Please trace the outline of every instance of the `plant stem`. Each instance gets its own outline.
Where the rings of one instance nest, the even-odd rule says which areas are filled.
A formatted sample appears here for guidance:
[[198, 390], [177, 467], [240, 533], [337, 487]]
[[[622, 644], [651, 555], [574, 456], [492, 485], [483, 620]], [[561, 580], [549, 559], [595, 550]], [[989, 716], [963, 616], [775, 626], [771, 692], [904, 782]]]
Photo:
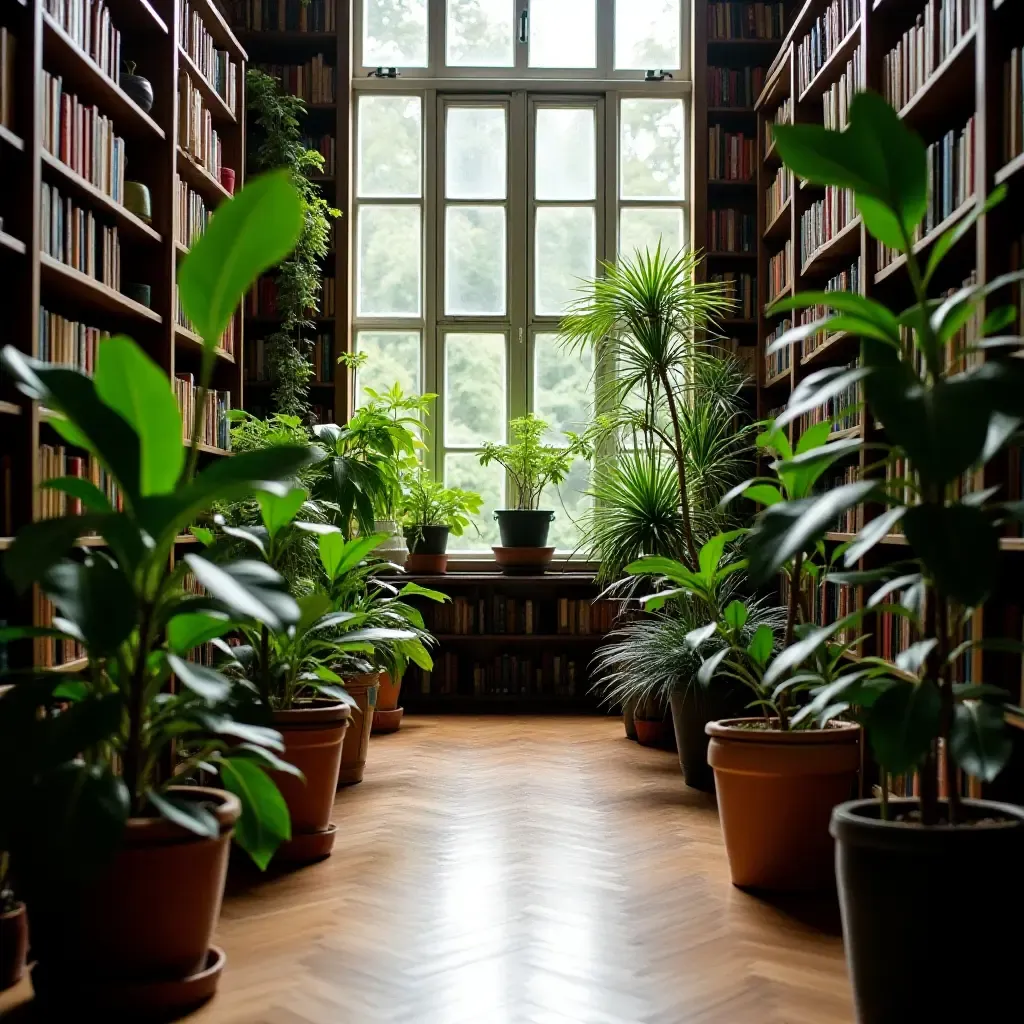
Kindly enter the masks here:
[[948, 663], [949, 633], [948, 610], [947, 602], [939, 601], [936, 610], [936, 624], [938, 644], [935, 650], [941, 706], [940, 715], [940, 735], [944, 743], [944, 768], [950, 824], [957, 824], [961, 817], [961, 800], [957, 785], [957, 773], [955, 763], [950, 751], [950, 742], [954, 713], [954, 698]]
[[796, 622], [797, 610], [800, 597], [800, 580], [804, 557], [804, 552], [798, 552], [795, 557], [790, 576], [790, 589], [787, 614], [787, 619], [784, 637], [784, 647], [788, 647], [792, 642]]
[[269, 628], [266, 624], [262, 624], [260, 638], [260, 692], [261, 700], [265, 707], [270, 711], [270, 680], [269, 647]]
[[680, 507], [682, 514], [685, 539], [691, 563], [689, 568], [696, 570], [699, 564], [699, 558], [694, 542], [688, 495], [684, 453], [678, 412], [667, 372], [664, 368], [660, 372], [660, 378], [666, 394], [675, 442], [673, 449], [679, 482], [680, 498]]
[[[933, 742], [919, 770], [920, 805], [922, 825], [935, 825], [938, 820], [938, 789], [936, 748]], [[937, 629], [937, 604], [941, 598], [933, 588], [926, 596], [924, 631], [926, 637], [935, 636]], [[937, 651], [933, 649], [926, 662], [925, 678], [937, 679], [937, 673], [933, 675], [937, 667]]]
[[124, 752], [124, 779], [131, 803], [131, 814], [139, 815], [144, 810], [141, 790], [144, 779], [143, 765], [144, 757], [143, 731], [146, 702], [146, 672], [149, 658], [152, 605], [146, 601], [142, 607], [139, 641], [136, 663], [132, 674], [128, 705], [129, 718], [127, 739]]

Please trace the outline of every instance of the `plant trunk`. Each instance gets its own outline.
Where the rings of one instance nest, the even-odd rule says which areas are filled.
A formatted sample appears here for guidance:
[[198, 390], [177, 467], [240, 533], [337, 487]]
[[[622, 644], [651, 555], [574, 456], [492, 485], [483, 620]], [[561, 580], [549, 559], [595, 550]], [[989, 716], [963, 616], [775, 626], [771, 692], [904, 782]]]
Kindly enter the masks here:
[[680, 507], [682, 514], [686, 543], [691, 563], [690, 568], [696, 570], [699, 564], [699, 558], [694, 542], [688, 495], [684, 452], [677, 408], [666, 371], [660, 373], [668, 404], [675, 442], [674, 452], [680, 491]]

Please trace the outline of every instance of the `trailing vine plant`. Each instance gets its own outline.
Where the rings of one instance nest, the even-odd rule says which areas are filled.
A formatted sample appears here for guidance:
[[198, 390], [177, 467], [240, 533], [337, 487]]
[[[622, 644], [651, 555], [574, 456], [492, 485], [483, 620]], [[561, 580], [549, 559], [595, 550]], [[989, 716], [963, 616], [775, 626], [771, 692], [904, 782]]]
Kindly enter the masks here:
[[305, 112], [304, 101], [282, 91], [278, 80], [256, 69], [249, 68], [246, 75], [248, 107], [261, 134], [250, 159], [255, 169], [261, 171], [277, 168], [287, 168], [303, 202], [303, 228], [293, 254], [276, 268], [277, 306], [281, 319], [280, 327], [266, 338], [268, 361], [274, 388], [272, 397], [277, 413], [308, 419], [310, 412], [308, 384], [313, 371], [307, 355], [312, 343], [304, 334], [314, 326], [312, 318], [319, 311], [323, 276], [322, 262], [330, 249], [331, 221], [341, 213], [326, 201], [309, 177], [323, 173], [324, 159], [320, 153], [302, 145], [300, 119]]

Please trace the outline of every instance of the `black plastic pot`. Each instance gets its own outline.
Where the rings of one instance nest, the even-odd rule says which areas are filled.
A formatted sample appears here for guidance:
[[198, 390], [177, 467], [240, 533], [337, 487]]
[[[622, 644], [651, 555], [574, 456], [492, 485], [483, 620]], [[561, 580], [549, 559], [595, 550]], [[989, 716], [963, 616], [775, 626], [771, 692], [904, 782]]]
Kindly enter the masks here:
[[154, 96], [152, 84], [147, 78], [136, 74], [120, 73], [119, 82], [121, 88], [143, 111], [148, 113], [153, 106]]
[[721, 684], [716, 680], [707, 689], [695, 681], [685, 688], [672, 693], [670, 700], [673, 725], [681, 770], [687, 786], [705, 792], [714, 792], [714, 773], [708, 762], [708, 749], [710, 738], [704, 730], [708, 722], [734, 717], [743, 713], [744, 701], [741, 694], [727, 684]]
[[501, 542], [501, 546], [509, 548], [523, 547], [528, 548], [543, 548], [547, 546], [549, 527], [554, 518], [555, 512], [548, 510], [505, 509], [494, 511], [494, 517], [498, 522]]
[[446, 553], [449, 534], [449, 527], [445, 526], [430, 525], [408, 528], [403, 532], [411, 554], [436, 555], [441, 555]]
[[[1024, 960], [1024, 936], [1018, 926], [1024, 915], [1024, 888], [1014, 882], [1024, 861], [1024, 808], [977, 799], [964, 802], [965, 815], [974, 825], [924, 827], [912, 823], [880, 819], [880, 804], [872, 799], [843, 803], [834, 808], [830, 830], [836, 841], [836, 869], [847, 958], [859, 1024], [908, 1024], [912, 1021], [995, 1021], [1006, 1019], [1006, 1008], [1012, 1004], [1012, 981]], [[890, 819], [917, 807], [918, 800], [890, 800]], [[967, 950], [976, 950], [979, 970], [972, 972], [962, 958]], [[943, 973], [951, 969], [961, 971], [959, 978]]]

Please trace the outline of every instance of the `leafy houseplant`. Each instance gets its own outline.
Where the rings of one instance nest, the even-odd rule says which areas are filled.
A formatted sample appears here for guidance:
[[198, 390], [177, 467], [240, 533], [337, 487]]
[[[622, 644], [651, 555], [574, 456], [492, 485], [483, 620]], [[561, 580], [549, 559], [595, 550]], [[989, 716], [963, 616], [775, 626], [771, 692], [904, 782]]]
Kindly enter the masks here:
[[479, 494], [458, 488], [451, 488], [432, 478], [426, 470], [419, 466], [404, 476], [398, 507], [399, 520], [411, 552], [405, 566], [409, 572], [444, 572], [447, 564], [446, 550], [449, 535], [460, 537], [481, 509], [482, 498]]
[[[37, 586], [58, 609], [52, 627], [11, 627], [0, 631], [0, 643], [41, 636], [75, 640], [87, 650], [87, 666], [72, 674], [35, 669], [9, 671], [3, 682], [15, 684], [0, 698], [0, 847], [11, 852], [12, 869], [31, 916], [36, 999], [94, 1006], [124, 998], [149, 982], [186, 979], [204, 967], [219, 973], [224, 954], [209, 949], [223, 889], [231, 832], [261, 866], [290, 831], [286, 808], [266, 769], [286, 770], [279, 734], [238, 717], [230, 683], [221, 673], [189, 660], [190, 652], [253, 619], [279, 630], [301, 614], [277, 572], [243, 561], [217, 565], [193, 553], [171, 566], [176, 537], [216, 502], [246, 497], [254, 488], [275, 491], [314, 457], [309, 446], [284, 446], [224, 458], [196, 473], [202, 398], [215, 362], [215, 346], [252, 280], [291, 249], [300, 230], [301, 204], [285, 175], [273, 174], [254, 180], [232, 200], [221, 205], [204, 235], [178, 267], [181, 302], [203, 338], [199, 398], [190, 447], [183, 449], [181, 415], [166, 373], [127, 337], [105, 341], [93, 377], [30, 359], [8, 346], [2, 360], [22, 391], [54, 412], [53, 426], [69, 444], [87, 449], [117, 483], [125, 504], [117, 511], [91, 482], [69, 476], [45, 484], [81, 499], [86, 514], [38, 521], [22, 529], [4, 557], [4, 571], [17, 591]], [[182, 785], [200, 766], [218, 771], [227, 792]], [[76, 541], [83, 533], [102, 536], [107, 546], [79, 549]], [[188, 573], [206, 588], [200, 597], [181, 588]], [[177, 743], [177, 774], [166, 770]]]
[[[844, 555], [845, 571], [828, 574], [833, 582], [876, 587], [862, 610], [849, 620], [810, 631], [776, 657], [765, 676], [778, 683], [806, 671], [807, 662], [839, 630], [881, 610], [908, 621], [915, 641], [891, 663], [875, 657], [817, 688], [806, 713], [821, 724], [846, 708], [856, 708], [884, 772], [917, 771], [919, 796], [907, 800], [856, 801], [836, 807], [832, 822], [846, 945], [861, 1020], [995, 1018], [1004, 996], [990, 983], [941, 985], [920, 971], [891, 972], [892, 957], [911, 947], [919, 961], [952, 971], [950, 937], [998, 934], [1000, 923], [1024, 912], [1024, 896], [1014, 888], [993, 898], [958, 899], [950, 882], [965, 864], [982, 864], [989, 878], [1016, 870], [1024, 853], [1024, 813], [1021, 808], [960, 797], [957, 770], [991, 782], [1010, 756], [1004, 722], [1007, 694], [989, 682], [957, 683], [954, 667], [965, 654], [987, 648], [1021, 650], [1014, 640], [973, 636], [968, 629], [998, 585], [1000, 523], [1020, 515], [1019, 504], [1000, 500], [997, 488], [967, 491], [952, 486], [964, 473], [980, 474], [1016, 436], [1024, 417], [1024, 371], [1020, 337], [1004, 333], [1016, 311], [996, 301], [999, 291], [1022, 277], [1020, 271], [938, 297], [946, 255], [1006, 193], [1001, 188], [936, 240], [926, 260], [914, 250], [913, 237], [927, 209], [928, 169], [924, 144], [879, 97], [867, 92], [853, 99], [848, 130], [840, 134], [804, 124], [775, 128], [776, 145], [785, 164], [806, 181], [852, 189], [867, 231], [904, 255], [912, 304], [896, 310], [854, 293], [805, 293], [775, 305], [778, 312], [822, 303], [835, 312], [778, 339], [790, 345], [816, 330], [847, 330], [860, 337], [860, 365], [854, 370], [829, 370], [810, 375], [790, 399], [786, 420], [822, 403], [852, 380], [863, 381], [866, 422], [878, 422], [884, 432], [880, 462], [909, 466], [895, 481], [875, 473], [812, 498], [775, 501], [761, 513], [750, 538], [751, 571], [764, 580], [818, 540], [836, 515], [860, 502], [874, 502], [884, 510], [862, 528]], [[859, 564], [899, 522], [907, 542], [897, 565]], [[1016, 969], [1019, 943], [995, 943], [985, 967], [994, 977]], [[953, 343], [958, 331], [974, 316], [983, 321], [977, 341], [962, 350]], [[791, 460], [805, 466], [822, 455], [812, 450]]]

